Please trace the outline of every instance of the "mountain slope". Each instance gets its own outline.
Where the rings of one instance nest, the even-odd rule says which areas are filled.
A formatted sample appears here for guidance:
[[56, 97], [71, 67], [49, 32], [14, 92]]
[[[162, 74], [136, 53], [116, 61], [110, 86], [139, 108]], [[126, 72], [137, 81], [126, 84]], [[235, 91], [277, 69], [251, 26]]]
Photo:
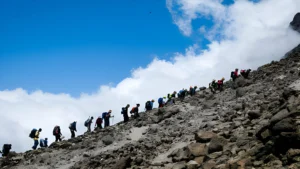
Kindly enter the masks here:
[[132, 120], [125, 124], [121, 123], [114, 126], [88, 133], [66, 141], [51, 144], [50, 148], [16, 154], [12, 153], [10, 157], [0, 159], [0, 168], [23, 169], [50, 169], [54, 168], [67, 169], [86, 169], [90, 168], [107, 169], [143, 168], [151, 169], [168, 168], [178, 169], [183, 168], [192, 169], [196, 168], [211, 169], [234, 169], [261, 168], [280, 169], [286, 167], [293, 169], [300, 168], [300, 110], [300, 55], [299, 46], [287, 54], [285, 58], [260, 67], [252, 72], [249, 79], [239, 78], [234, 82], [226, 82], [224, 91], [213, 94], [207, 89], [200, 91], [193, 97], [188, 96], [183, 100], [176, 100], [176, 104], [160, 109], [155, 109], [149, 112], [141, 113], [140, 119]]

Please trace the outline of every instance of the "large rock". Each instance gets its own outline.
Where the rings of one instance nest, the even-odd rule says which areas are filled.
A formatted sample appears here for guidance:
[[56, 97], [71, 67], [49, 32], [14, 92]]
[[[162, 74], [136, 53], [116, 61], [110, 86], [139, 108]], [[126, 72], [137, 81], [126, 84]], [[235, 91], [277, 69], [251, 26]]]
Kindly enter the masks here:
[[196, 157], [203, 156], [207, 154], [207, 148], [206, 144], [197, 143], [193, 143], [189, 145], [188, 144], [188, 148], [192, 155]]
[[195, 134], [195, 140], [200, 143], [205, 143], [210, 142], [210, 141], [212, 138], [217, 136], [215, 133], [206, 131], [200, 131], [196, 133]]
[[127, 158], [123, 158], [119, 160], [117, 160], [117, 163], [111, 168], [120, 169], [124, 169], [129, 168], [132, 166], [130, 164], [132, 160], [131, 159], [130, 157], [125, 157]]
[[296, 156], [300, 156], [300, 149], [289, 149], [287, 153], [287, 157], [290, 159], [291, 159]]
[[191, 153], [188, 149], [187, 147], [183, 147], [185, 148], [181, 148], [174, 150], [169, 156], [168, 154], [168, 158], [172, 157], [173, 162], [177, 162], [185, 160], [188, 160], [191, 155]]
[[223, 151], [223, 147], [227, 144], [227, 140], [225, 138], [221, 137], [213, 137], [209, 144], [208, 149], [208, 153], [210, 154], [216, 152]]
[[113, 143], [114, 139], [112, 136], [108, 135], [107, 135], [102, 138], [102, 142], [106, 145], [109, 145]]
[[186, 169], [186, 165], [185, 162], [178, 162], [180, 163], [176, 163], [172, 168], [173, 169]]
[[292, 28], [300, 33], [300, 13], [297, 13], [294, 17], [293, 21], [290, 23], [290, 24]]
[[277, 123], [273, 126], [272, 131], [277, 133], [282, 132], [292, 132], [296, 131], [296, 127], [294, 123], [293, 124], [293, 119], [289, 118], [285, 119], [283, 119], [283, 120]]
[[196, 161], [190, 161], [186, 164], [187, 168], [188, 169], [197, 169], [199, 165]]
[[260, 117], [261, 115], [261, 114], [260, 110], [250, 110], [249, 112], [248, 110], [248, 114], [247, 112], [249, 119], [250, 119], [253, 120], [251, 119], [256, 119]]

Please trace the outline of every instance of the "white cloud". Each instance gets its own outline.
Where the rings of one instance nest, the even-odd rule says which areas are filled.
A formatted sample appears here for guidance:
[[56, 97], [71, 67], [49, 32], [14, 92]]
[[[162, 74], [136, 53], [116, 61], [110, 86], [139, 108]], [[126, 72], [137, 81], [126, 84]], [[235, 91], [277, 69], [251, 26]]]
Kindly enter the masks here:
[[[224, 77], [228, 79], [231, 70], [237, 67], [242, 68], [254, 68], [272, 60], [277, 60], [294, 47], [300, 43], [300, 36], [288, 26], [294, 15], [300, 7], [300, 0], [265, 0], [258, 3], [254, 3], [243, 0], [237, 0], [232, 6], [223, 6], [219, 0], [179, 0], [175, 3], [171, 0], [167, 0], [167, 5], [176, 23], [185, 35], [190, 35], [193, 29], [191, 24], [192, 20], [202, 17], [212, 18], [216, 24], [211, 30], [207, 30], [211, 35], [212, 39], [206, 50], [199, 52], [198, 45], [192, 45], [184, 54], [176, 53], [171, 61], [155, 59], [145, 68], [139, 68], [133, 71], [131, 77], [125, 79], [114, 87], [108, 86], [101, 86], [98, 91], [92, 94], [82, 94], [78, 99], [66, 94], [54, 94], [37, 91], [30, 93], [22, 89], [17, 89], [9, 91], [0, 91], [0, 126], [1, 130], [0, 143], [12, 143], [14, 150], [23, 151], [31, 148], [32, 140], [27, 136], [32, 128], [43, 128], [42, 137], [48, 137], [53, 141], [52, 130], [55, 125], [61, 125], [64, 136], [70, 137], [68, 126], [73, 120], [77, 120], [80, 135], [85, 131], [83, 123], [91, 114], [95, 117], [100, 116], [102, 112], [112, 109], [115, 116], [114, 122], [122, 120], [120, 109], [128, 103], [132, 105], [138, 102], [143, 105], [145, 101], [191, 85], [206, 86], [211, 79]], [[218, 34], [222, 35], [223, 40], [215, 39]]]

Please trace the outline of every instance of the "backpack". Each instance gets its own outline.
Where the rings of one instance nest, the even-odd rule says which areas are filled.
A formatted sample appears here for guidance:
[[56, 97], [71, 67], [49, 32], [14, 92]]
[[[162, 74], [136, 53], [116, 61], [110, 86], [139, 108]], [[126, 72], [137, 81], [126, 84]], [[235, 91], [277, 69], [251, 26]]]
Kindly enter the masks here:
[[75, 128], [76, 123], [75, 122], [71, 122], [73, 123], [70, 123], [69, 128], [70, 129], [74, 130]]
[[54, 136], [58, 134], [59, 134], [59, 126], [55, 126], [53, 130], [53, 134]]
[[89, 121], [90, 123], [90, 118], [89, 118], [85, 121], [84, 126], [87, 127], [88, 127]]
[[163, 104], [163, 98], [159, 98], [158, 101], [159, 104]]
[[42, 139], [40, 139], [40, 147], [44, 147], [44, 140]]
[[151, 106], [151, 105], [150, 101], [147, 101], [145, 105], [146, 108], [150, 108]]
[[96, 121], [97, 126], [98, 125], [101, 125], [102, 123], [102, 118], [99, 117]]
[[37, 129], [32, 129], [29, 135], [30, 138], [35, 138], [35, 135], [37, 131]]
[[131, 113], [133, 113], [134, 112], [136, 107], [133, 107], [130, 112]]
[[235, 74], [233, 70], [231, 73], [231, 78], [234, 78]]
[[107, 112], [103, 112], [105, 113], [102, 113], [102, 119], [105, 119], [106, 115], [107, 117]]
[[124, 106], [121, 111], [121, 115], [122, 114], [126, 113], [124, 112], [125, 110]]

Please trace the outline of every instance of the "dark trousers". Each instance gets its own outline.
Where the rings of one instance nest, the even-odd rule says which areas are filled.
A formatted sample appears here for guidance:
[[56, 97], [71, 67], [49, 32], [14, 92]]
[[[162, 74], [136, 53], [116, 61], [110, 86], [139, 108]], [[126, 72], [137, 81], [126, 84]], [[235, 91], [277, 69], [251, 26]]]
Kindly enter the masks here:
[[39, 142], [38, 140], [34, 140], [34, 144], [32, 148], [34, 150], [36, 150], [37, 146], [38, 146]]
[[163, 107], [165, 105], [163, 103], [159, 103], [159, 108]]
[[105, 125], [104, 123], [104, 127], [106, 127], [110, 126], [110, 123], [109, 118], [105, 118], [104, 121]]
[[129, 121], [129, 118], [127, 113], [125, 114], [123, 114], [124, 119], [124, 123]]
[[218, 84], [218, 89], [219, 91], [223, 91], [223, 84]]
[[70, 129], [71, 133], [71, 138], [74, 138], [75, 136], [75, 131]]
[[89, 129], [86, 131], [90, 132], [91, 130], [91, 123], [89, 123], [87, 128]]
[[62, 141], [61, 136], [62, 135], [55, 135], [56, 140], [55, 141], [55, 142]]
[[102, 129], [102, 125], [101, 124], [97, 124], [97, 128]]

